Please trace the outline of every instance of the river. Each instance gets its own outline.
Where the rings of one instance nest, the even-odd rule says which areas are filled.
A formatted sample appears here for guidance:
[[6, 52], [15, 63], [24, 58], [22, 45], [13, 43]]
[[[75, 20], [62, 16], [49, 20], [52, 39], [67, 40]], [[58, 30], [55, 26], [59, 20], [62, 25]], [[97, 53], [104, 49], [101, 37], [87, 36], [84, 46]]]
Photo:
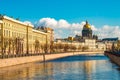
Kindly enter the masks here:
[[53, 60], [45, 62], [38, 62], [25, 64], [13, 66], [4, 68], [0, 68], [0, 80], [119, 80], [120, 78], [120, 68], [109, 60], [106, 56], [102, 55], [97, 55], [97, 54], [95, 55], [81, 55], [71, 56], [63, 58]]

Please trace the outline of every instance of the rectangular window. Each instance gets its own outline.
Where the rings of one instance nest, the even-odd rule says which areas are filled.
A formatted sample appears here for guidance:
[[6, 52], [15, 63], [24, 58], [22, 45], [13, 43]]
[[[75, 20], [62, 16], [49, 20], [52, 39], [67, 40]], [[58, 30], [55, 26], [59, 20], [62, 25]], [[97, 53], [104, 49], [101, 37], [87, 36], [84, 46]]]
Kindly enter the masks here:
[[5, 29], [4, 32], [4, 36], [6, 36], [5, 33]]
[[14, 33], [12, 31], [12, 37]]
[[9, 38], [10, 36], [10, 30], [9, 32]]
[[6, 36], [8, 36], [8, 30], [6, 30]]

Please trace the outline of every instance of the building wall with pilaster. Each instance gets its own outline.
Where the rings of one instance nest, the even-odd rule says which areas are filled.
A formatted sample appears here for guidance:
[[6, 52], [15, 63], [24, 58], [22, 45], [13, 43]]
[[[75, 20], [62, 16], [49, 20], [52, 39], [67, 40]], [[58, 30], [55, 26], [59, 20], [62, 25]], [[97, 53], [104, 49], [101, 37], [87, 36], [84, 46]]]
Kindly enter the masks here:
[[1, 38], [0, 36], [1, 43], [0, 41], [1, 45], [0, 43], [1, 49], [2, 49], [2, 45], [5, 50], [5, 52], [1, 52], [3, 51], [1, 50], [0, 49], [1, 53], [0, 51], [1, 55], [2, 53], [7, 54], [16, 54], [16, 51], [15, 50], [11, 51], [8, 51], [14, 48], [10, 43], [10, 40], [15, 40], [17, 38], [22, 41], [21, 42], [21, 43], [18, 42], [19, 45], [20, 43], [22, 47], [24, 47], [22, 51], [22, 54], [26, 54], [27, 52], [32, 53], [34, 53], [35, 47], [35, 41], [38, 40], [41, 46], [42, 45], [43, 45], [51, 42], [50, 38], [53, 37], [53, 36], [54, 35], [49, 33], [50, 30], [47, 30], [47, 32], [40, 31], [33, 28], [34, 26], [30, 24], [22, 22], [18, 20], [16, 20], [12, 18], [5, 16], [1, 16], [0, 19], [1, 22], [2, 20], [2, 23], [0, 23], [0, 34]]

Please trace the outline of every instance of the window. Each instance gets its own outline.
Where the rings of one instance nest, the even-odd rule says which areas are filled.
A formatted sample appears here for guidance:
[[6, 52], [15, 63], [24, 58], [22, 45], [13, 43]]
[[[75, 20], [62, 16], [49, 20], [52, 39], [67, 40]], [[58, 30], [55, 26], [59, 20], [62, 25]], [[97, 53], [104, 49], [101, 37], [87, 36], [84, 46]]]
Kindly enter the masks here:
[[14, 33], [15, 32], [12, 32], [12, 37]]
[[5, 29], [4, 31], [4, 37], [5, 35]]
[[6, 30], [6, 36], [8, 36], [8, 30]]
[[9, 38], [10, 36], [10, 30], [9, 32]]

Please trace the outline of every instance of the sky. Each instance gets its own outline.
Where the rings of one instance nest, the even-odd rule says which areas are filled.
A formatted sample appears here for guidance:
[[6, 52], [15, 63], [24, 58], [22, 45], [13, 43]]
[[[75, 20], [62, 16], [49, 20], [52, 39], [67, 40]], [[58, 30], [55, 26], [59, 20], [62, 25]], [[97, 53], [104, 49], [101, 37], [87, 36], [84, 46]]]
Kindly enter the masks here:
[[120, 5], [119, 7], [120, 0], [0, 0], [0, 14], [4, 14], [8, 16], [11, 16], [15, 18], [19, 18], [22, 22], [27, 21], [31, 22], [31, 24], [39, 26], [44, 26], [54, 28], [55, 38], [64, 38], [70, 36], [81, 35], [81, 32], [86, 20], [88, 21], [92, 28], [94, 34], [98, 35], [99, 38], [118, 37], [120, 37]]

